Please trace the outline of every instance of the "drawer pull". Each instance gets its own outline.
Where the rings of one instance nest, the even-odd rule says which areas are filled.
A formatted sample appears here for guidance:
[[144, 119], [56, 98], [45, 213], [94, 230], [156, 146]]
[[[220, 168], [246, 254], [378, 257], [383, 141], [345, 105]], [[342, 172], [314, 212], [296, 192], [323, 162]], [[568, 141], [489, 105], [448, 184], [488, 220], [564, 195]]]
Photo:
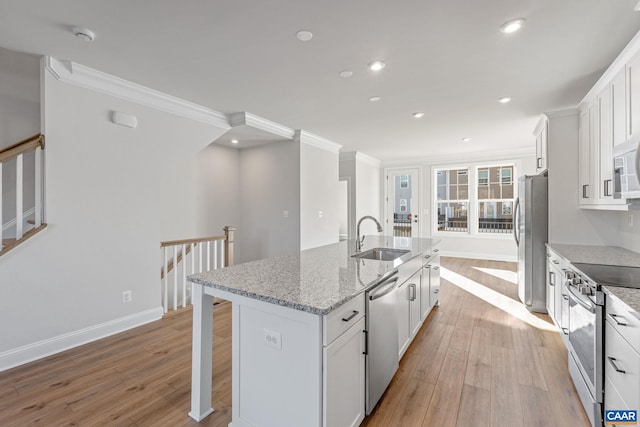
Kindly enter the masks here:
[[564, 328], [561, 328], [562, 331], [564, 335], [569, 335], [569, 331], [568, 329], [563, 327]]
[[353, 310], [352, 314], [351, 314], [347, 317], [346, 318], [342, 318], [342, 321], [347, 322], [348, 322], [358, 315], [359, 313], [359, 311], [355, 310]]
[[433, 252], [437, 253], [438, 251], [439, 253], [439, 249], [433, 249]]
[[560, 263], [559, 260], [553, 260], [551, 261], [555, 264], [559, 264]]
[[609, 315], [612, 320], [619, 326], [628, 326], [628, 324], [623, 322], [620, 322], [617, 318], [621, 316], [611, 313]]
[[616, 372], [626, 374], [626, 371], [619, 368], [617, 366], [615, 363], [616, 359], [612, 357], [608, 357], [606, 358], [610, 361], [609, 362]]

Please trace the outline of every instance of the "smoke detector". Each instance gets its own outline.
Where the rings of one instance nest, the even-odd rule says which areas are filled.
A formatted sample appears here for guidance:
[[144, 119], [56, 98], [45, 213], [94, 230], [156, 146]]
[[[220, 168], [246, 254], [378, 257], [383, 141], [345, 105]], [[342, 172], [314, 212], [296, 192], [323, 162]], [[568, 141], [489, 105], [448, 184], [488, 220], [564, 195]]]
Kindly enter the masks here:
[[72, 30], [73, 34], [78, 38], [86, 42], [90, 42], [94, 40], [95, 38], [95, 33], [89, 29], [88, 28], [80, 27], [73, 27]]

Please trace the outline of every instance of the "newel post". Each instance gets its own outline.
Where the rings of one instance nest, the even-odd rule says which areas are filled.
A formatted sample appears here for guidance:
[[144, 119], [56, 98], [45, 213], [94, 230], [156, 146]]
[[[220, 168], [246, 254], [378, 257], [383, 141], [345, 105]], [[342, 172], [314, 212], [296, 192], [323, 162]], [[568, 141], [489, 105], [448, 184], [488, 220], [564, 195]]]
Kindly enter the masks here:
[[225, 239], [225, 255], [224, 266], [226, 267], [234, 265], [234, 236], [235, 228], [231, 226], [225, 226], [223, 229], [225, 233], [226, 238]]

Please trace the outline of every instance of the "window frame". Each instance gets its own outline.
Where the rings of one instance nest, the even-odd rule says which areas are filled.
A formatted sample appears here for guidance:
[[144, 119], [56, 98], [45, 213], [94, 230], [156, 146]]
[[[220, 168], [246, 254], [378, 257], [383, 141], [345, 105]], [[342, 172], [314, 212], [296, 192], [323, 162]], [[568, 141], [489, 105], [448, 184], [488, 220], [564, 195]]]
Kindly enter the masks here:
[[[515, 201], [518, 196], [518, 187], [516, 178], [518, 171], [518, 160], [500, 160], [500, 161], [459, 163], [453, 164], [431, 165], [431, 172], [432, 186], [431, 207], [433, 213], [430, 224], [431, 228], [432, 236], [445, 237], [492, 239], [509, 240], [513, 238], [511, 233], [501, 233], [479, 232], [479, 202], [484, 202], [512, 200], [512, 212], [515, 205]], [[438, 190], [437, 171], [447, 171], [457, 169], [468, 169], [468, 187], [467, 210], [468, 226], [466, 232], [454, 231], [438, 231], [438, 203], [449, 202], [457, 202], [454, 200], [438, 201]], [[513, 184], [513, 199], [478, 199], [479, 173], [479, 169], [488, 168], [493, 167], [512, 167], [511, 181]], [[489, 171], [486, 184], [488, 187], [490, 183]], [[499, 182], [502, 186], [502, 172], [500, 172]]]

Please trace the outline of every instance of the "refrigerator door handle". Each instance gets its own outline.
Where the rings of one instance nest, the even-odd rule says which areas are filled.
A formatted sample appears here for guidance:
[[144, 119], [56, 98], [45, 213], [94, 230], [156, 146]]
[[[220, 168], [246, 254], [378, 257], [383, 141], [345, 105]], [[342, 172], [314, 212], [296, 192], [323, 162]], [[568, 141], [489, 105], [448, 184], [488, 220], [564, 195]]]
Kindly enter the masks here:
[[519, 240], [520, 240], [518, 235], [519, 227], [519, 221], [520, 217], [519, 213], [520, 205], [519, 198], [517, 198], [515, 202], [515, 206], [514, 208], [512, 221], [513, 233], [515, 241], [517, 246], [519, 246]]

